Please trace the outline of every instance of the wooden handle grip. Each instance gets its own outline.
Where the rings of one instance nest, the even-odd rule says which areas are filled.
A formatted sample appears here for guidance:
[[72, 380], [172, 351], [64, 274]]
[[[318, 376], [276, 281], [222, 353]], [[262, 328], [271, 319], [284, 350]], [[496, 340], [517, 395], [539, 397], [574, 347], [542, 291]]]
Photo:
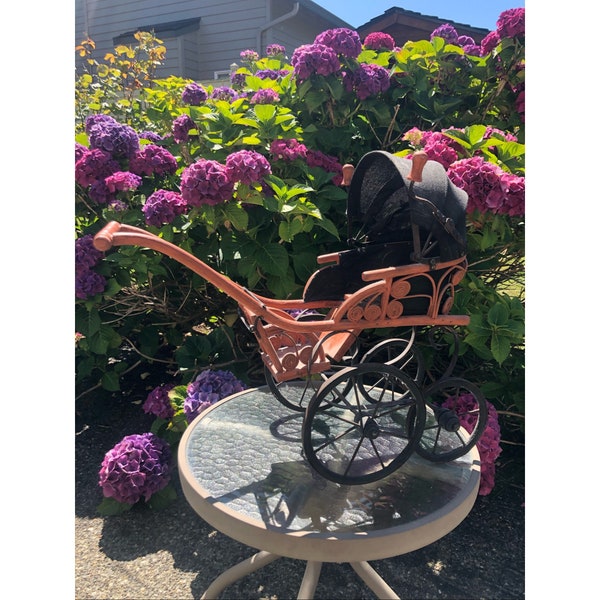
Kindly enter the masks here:
[[415, 182], [421, 182], [423, 170], [428, 160], [427, 154], [423, 151], [418, 151], [413, 154], [412, 161], [412, 165], [410, 173], [408, 176], [408, 179]]

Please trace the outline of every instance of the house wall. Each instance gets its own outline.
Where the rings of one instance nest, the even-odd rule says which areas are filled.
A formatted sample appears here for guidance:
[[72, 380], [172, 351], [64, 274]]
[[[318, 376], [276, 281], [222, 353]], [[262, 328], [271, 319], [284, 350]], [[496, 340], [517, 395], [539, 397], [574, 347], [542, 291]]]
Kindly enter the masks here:
[[170, 38], [157, 34], [167, 47], [166, 62], [155, 74], [159, 77], [174, 75], [199, 80], [212, 80], [216, 71], [228, 70], [232, 63], [240, 64], [240, 52], [247, 49], [253, 49], [263, 56], [267, 45], [274, 43], [285, 45], [289, 58], [298, 45], [312, 43], [317, 34], [328, 28], [344, 26], [343, 21], [307, 0], [302, 0], [298, 14], [292, 18], [265, 29], [260, 37], [260, 48], [258, 33], [267, 24], [291, 12], [295, 4], [292, 0], [75, 0], [75, 45], [89, 36], [96, 44], [96, 59], [101, 60], [107, 52], [114, 51], [114, 37], [152, 25], [200, 17], [198, 30]]

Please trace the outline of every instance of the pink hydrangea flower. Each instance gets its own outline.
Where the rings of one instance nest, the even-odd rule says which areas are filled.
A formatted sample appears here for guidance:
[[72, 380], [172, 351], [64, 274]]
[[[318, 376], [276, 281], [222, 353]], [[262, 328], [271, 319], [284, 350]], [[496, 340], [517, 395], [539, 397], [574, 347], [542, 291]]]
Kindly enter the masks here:
[[307, 150], [306, 146], [295, 139], [276, 139], [271, 142], [270, 146], [270, 150], [275, 159], [281, 159], [289, 161], [292, 161], [296, 159], [306, 159], [307, 154]]
[[374, 32], [367, 35], [364, 40], [364, 44], [365, 48], [377, 51], [386, 50], [390, 51], [394, 49], [395, 45], [395, 41], [393, 37], [387, 33], [381, 32]]
[[108, 190], [113, 193], [120, 191], [132, 191], [138, 188], [142, 181], [141, 177], [128, 171], [118, 171], [105, 178], [104, 180]]
[[496, 24], [497, 26], [497, 31], [500, 38], [514, 38], [525, 34], [525, 8], [514, 8], [503, 11], [499, 16]]
[[108, 151], [96, 148], [94, 149], [85, 149], [75, 164], [75, 180], [80, 185], [86, 187], [96, 182], [101, 180], [115, 172], [119, 169], [119, 164]]
[[229, 176], [232, 181], [237, 181], [249, 185], [256, 182], [260, 182], [264, 176], [271, 173], [271, 166], [267, 159], [261, 154], [255, 151], [249, 150], [240, 150], [229, 155], [226, 160], [226, 166], [229, 171]]
[[133, 157], [129, 160], [129, 167], [130, 171], [138, 175], [151, 175], [155, 174], [160, 175], [172, 174], [176, 172], [177, 168], [177, 162], [174, 156], [165, 148], [152, 144], [147, 144], [137, 151]]

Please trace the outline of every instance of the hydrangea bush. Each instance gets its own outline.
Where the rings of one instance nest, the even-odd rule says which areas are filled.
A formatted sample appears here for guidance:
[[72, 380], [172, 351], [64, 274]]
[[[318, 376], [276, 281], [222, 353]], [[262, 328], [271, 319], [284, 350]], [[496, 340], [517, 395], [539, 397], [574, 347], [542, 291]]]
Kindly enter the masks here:
[[[298, 297], [317, 264], [317, 255], [345, 249], [346, 191], [341, 185], [343, 163], [357, 163], [368, 150], [383, 149], [407, 158], [421, 148], [445, 167], [451, 180], [468, 192], [468, 254], [470, 266], [455, 302], [455, 311], [471, 315], [457, 368], [478, 385], [502, 415], [524, 413], [524, 136], [525, 44], [524, 9], [514, 9], [500, 14], [496, 28], [478, 45], [447, 24], [433, 31], [429, 39], [410, 41], [399, 48], [388, 33], [372, 33], [363, 42], [356, 31], [343, 28], [328, 30], [287, 56], [285, 47], [271, 44], [263, 57], [248, 48], [226, 86], [174, 77], [155, 79], [152, 71], [165, 55], [163, 43], [150, 33], [137, 32], [135, 48], [116, 47], [109, 69], [93, 57], [94, 42], [87, 39], [76, 48], [88, 67], [77, 79], [75, 158], [76, 202], [76, 379], [78, 396], [100, 386], [111, 393], [121, 388], [124, 374], [138, 361], [164, 362], [179, 380], [175, 388], [160, 391], [143, 405], [158, 419], [155, 431], [174, 440], [186, 425], [182, 388], [197, 381], [198, 374], [227, 369], [241, 382], [257, 368], [257, 353], [236, 315], [237, 305], [172, 259], [141, 248], [122, 246], [104, 255], [93, 248], [91, 238], [110, 220], [140, 226], [182, 247], [252, 291], [281, 298]], [[522, 421], [506, 425], [518, 433]]]

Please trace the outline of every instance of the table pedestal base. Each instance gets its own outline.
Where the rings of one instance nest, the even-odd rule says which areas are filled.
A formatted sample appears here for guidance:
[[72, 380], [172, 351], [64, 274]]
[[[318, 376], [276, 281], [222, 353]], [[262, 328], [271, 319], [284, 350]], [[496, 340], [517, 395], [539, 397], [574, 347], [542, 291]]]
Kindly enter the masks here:
[[[201, 600], [215, 600], [223, 590], [236, 581], [282, 557], [265, 551], [260, 551], [249, 558], [226, 570], [213, 581], [201, 597]], [[372, 591], [382, 600], [400, 600], [398, 595], [394, 591], [366, 561], [348, 563]], [[312, 600], [320, 577], [322, 562], [314, 561], [308, 561], [302, 582], [297, 596], [298, 600]]]

